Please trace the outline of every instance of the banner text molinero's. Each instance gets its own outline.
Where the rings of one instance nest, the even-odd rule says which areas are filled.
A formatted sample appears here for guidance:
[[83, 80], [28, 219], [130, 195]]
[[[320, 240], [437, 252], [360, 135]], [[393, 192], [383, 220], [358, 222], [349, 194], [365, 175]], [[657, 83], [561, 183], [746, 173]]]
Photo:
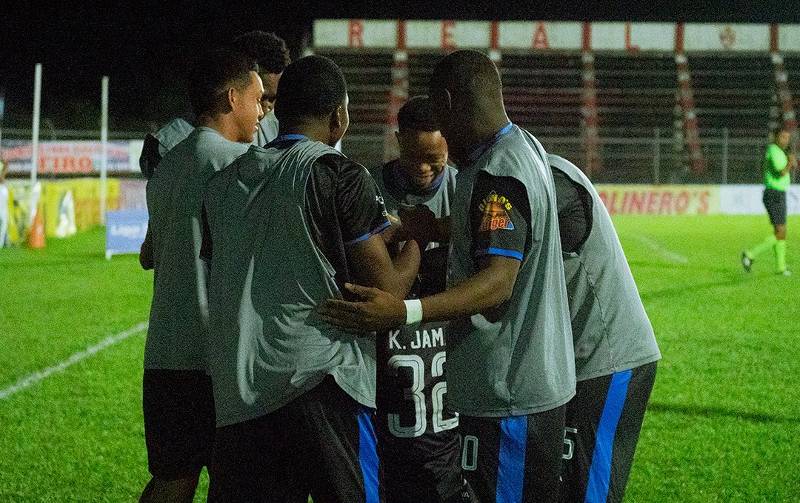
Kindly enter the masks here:
[[697, 215], [716, 214], [720, 212], [718, 185], [671, 185], [659, 186], [637, 185], [599, 185], [597, 189], [610, 215], [627, 214], [656, 215]]

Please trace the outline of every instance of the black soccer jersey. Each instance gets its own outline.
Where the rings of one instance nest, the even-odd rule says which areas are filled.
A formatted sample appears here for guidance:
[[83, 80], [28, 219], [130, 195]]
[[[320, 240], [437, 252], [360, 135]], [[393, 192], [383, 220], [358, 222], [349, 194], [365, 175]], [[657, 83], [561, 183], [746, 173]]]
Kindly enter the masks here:
[[[414, 491], [421, 501], [437, 501], [439, 497], [425, 496], [418, 492], [424, 488], [435, 491], [440, 496], [459, 491], [461, 484], [459, 457], [458, 418], [447, 410], [447, 385], [445, 377], [448, 323], [443, 322], [398, 327], [378, 336], [377, 353], [377, 430], [388, 494], [394, 493], [392, 485], [401, 486], [404, 491]], [[397, 162], [386, 165], [374, 175], [383, 194], [387, 212], [397, 215], [400, 206], [426, 205], [437, 217], [449, 216], [449, 201], [455, 184], [455, 170], [448, 167], [428, 191], [420, 192], [397, 183]], [[446, 282], [448, 247], [446, 243], [430, 243], [422, 255], [422, 261], [418, 278], [408, 298], [433, 294], [443, 290]]]

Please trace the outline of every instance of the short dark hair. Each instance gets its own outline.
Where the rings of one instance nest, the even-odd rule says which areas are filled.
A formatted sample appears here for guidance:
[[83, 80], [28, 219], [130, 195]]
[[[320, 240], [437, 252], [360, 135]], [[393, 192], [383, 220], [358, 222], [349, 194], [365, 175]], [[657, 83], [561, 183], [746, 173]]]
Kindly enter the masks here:
[[316, 55], [312, 55], [301, 58], [287, 66], [278, 84], [275, 106], [275, 115], [279, 122], [289, 125], [295, 125], [304, 119], [325, 117], [334, 112], [338, 106], [344, 103], [347, 93], [347, 88], [345, 78], [340, 68], [329, 58]]
[[206, 51], [196, 58], [189, 72], [189, 86], [188, 93], [194, 113], [198, 118], [204, 116], [212, 116], [231, 111], [227, 98], [227, 90], [232, 87], [241, 90], [247, 87], [251, 83], [250, 71], [258, 72], [258, 67], [253, 59], [240, 52], [225, 48]]
[[409, 130], [415, 131], [432, 132], [439, 130], [439, 125], [435, 119], [431, 102], [428, 96], [424, 95], [411, 97], [400, 109], [397, 116], [399, 129], [401, 132]]
[[244, 53], [254, 59], [259, 66], [262, 72], [277, 74], [281, 74], [290, 63], [290, 56], [285, 41], [274, 33], [256, 30], [242, 34], [235, 38], [231, 44], [232, 48]]
[[461, 96], [470, 103], [485, 101], [502, 102], [502, 85], [499, 73], [494, 63], [483, 53], [473, 50], [458, 50], [447, 55], [436, 64], [431, 78], [429, 87], [430, 91], [447, 88], [450, 92]]

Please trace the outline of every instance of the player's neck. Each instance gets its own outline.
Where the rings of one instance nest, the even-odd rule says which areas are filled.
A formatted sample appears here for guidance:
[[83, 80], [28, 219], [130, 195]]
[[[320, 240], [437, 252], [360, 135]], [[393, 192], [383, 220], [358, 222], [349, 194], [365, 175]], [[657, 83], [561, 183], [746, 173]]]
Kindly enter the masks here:
[[199, 126], [213, 129], [226, 139], [232, 142], [239, 142], [239, 132], [237, 126], [228, 114], [221, 114], [212, 117], [206, 116], [200, 118], [198, 122]]
[[326, 122], [325, 124], [314, 122], [305, 122], [297, 124], [288, 124], [285, 126], [279, 123], [279, 135], [294, 134], [304, 135], [311, 140], [327, 144], [330, 142], [330, 131]]
[[510, 122], [508, 116], [503, 112], [500, 114], [493, 114], [493, 116], [489, 116], [483, 117], [472, 126], [472, 144], [475, 145], [481, 144], [492, 140], [497, 133]]

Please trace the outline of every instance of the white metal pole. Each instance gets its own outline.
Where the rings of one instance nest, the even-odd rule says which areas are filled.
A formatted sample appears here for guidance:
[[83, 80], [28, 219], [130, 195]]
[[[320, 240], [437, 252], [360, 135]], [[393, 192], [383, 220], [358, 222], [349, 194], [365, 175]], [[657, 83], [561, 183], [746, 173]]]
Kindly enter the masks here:
[[108, 131], [108, 106], [109, 76], [103, 76], [101, 86], [101, 146], [100, 185], [100, 222], [105, 225], [106, 202], [107, 192], [107, 153]]
[[40, 118], [41, 96], [42, 65], [38, 62], [35, 66], [34, 91], [34, 99], [32, 123], [32, 152], [31, 185], [35, 185], [37, 178], [39, 151], [39, 130]]

